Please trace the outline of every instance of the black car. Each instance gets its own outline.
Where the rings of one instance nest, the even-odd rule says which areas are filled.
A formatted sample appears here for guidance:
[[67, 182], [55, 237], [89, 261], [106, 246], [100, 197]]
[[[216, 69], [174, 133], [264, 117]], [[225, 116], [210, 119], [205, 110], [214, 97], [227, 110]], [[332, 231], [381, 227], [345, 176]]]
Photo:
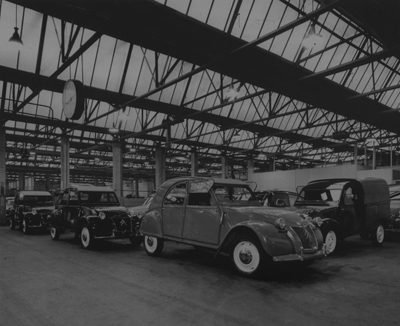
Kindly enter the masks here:
[[50, 234], [53, 240], [58, 240], [61, 233], [68, 230], [75, 232], [76, 238], [79, 238], [84, 248], [93, 248], [97, 239], [116, 239], [129, 238], [132, 244], [141, 244], [142, 238], [138, 231], [140, 220], [138, 216], [132, 216], [126, 208], [121, 206], [114, 190], [108, 187], [101, 187], [84, 184], [72, 184], [66, 188], [57, 190], [55, 194], [56, 199], [55, 208], [49, 220], [50, 228]]
[[54, 205], [53, 198], [50, 192], [46, 191], [30, 191], [26, 190], [24, 191], [19, 191], [15, 197], [13, 207], [7, 216], [9, 228], [13, 229], [18, 225], [21, 230], [27, 235], [32, 230], [36, 228], [48, 228], [48, 219], [51, 213], [54, 209]]
[[299, 214], [305, 216], [309, 216], [313, 218], [320, 217], [322, 221], [321, 229], [328, 252], [333, 253], [337, 247], [337, 245], [347, 237], [358, 234], [364, 239], [370, 238], [375, 246], [380, 246], [384, 243], [385, 231], [390, 224], [390, 211], [389, 188], [385, 180], [378, 178], [366, 178], [364, 179], [328, 179], [312, 181], [302, 188], [293, 207], [284, 209], [294, 210]]
[[6, 197], [6, 210], [5, 212], [6, 216], [6, 220], [8, 223], [10, 216], [10, 215], [13, 209], [14, 201], [15, 197]]

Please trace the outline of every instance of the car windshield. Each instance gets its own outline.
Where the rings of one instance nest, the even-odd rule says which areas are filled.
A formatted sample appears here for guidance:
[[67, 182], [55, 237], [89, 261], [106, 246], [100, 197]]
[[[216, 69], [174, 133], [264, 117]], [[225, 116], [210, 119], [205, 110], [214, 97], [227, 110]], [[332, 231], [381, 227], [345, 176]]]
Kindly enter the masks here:
[[390, 194], [390, 199], [393, 200], [400, 200], [400, 191], [398, 190], [396, 191], [391, 191]]
[[119, 202], [117, 197], [115, 193], [113, 192], [97, 192], [81, 191], [80, 194], [80, 199], [82, 204], [101, 205], [119, 205]]
[[50, 196], [24, 196], [23, 200], [23, 204], [27, 206], [34, 207], [41, 207], [54, 206], [52, 196], [48, 195]]
[[305, 205], [309, 204], [318, 205], [336, 205], [340, 200], [340, 198], [344, 184], [345, 183], [317, 183], [305, 186], [301, 191], [300, 194], [295, 203], [295, 205]]
[[214, 185], [213, 190], [218, 200], [221, 205], [225, 206], [229, 205], [230, 206], [262, 206], [259, 202], [255, 197], [248, 186], [232, 185], [227, 186], [225, 185]]
[[145, 201], [142, 205], [143, 206], [149, 206], [151, 203], [154, 197], [154, 195], [150, 195]]

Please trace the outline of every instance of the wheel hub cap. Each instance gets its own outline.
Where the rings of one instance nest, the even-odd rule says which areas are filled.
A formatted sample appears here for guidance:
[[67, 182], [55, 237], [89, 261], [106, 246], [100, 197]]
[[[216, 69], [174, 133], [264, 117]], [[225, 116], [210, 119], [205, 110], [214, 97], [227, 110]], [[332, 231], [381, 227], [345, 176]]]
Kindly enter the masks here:
[[147, 243], [151, 248], [154, 244], [154, 240], [150, 237], [148, 237], [147, 239]]
[[246, 248], [244, 249], [242, 249], [239, 254], [240, 261], [245, 264], [247, 264], [251, 263], [252, 259], [252, 255], [250, 250]]

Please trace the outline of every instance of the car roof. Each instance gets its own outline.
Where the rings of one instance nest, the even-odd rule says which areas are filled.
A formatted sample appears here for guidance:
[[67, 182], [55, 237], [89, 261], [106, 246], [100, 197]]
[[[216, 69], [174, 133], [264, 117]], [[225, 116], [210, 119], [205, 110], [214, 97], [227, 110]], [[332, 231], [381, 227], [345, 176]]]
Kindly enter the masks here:
[[299, 194], [293, 191], [291, 191], [276, 189], [272, 189], [274, 190], [269, 190], [266, 192], [271, 193], [271, 192], [274, 193], [282, 193], [294, 195], [298, 196], [297, 195]]
[[184, 177], [179, 177], [170, 179], [164, 182], [162, 186], [164, 187], [167, 186], [168, 188], [173, 184], [190, 180], [213, 180], [214, 184], [225, 185], [232, 185], [249, 186], [249, 184], [241, 180], [237, 179], [226, 179], [222, 178], [206, 177], [193, 177], [188, 176]]
[[114, 192], [114, 191], [111, 187], [105, 186], [96, 186], [89, 184], [71, 183], [70, 184], [67, 188], [74, 188], [78, 190], [79, 191], [96, 191]]
[[36, 191], [24, 190], [17, 193], [30, 196], [52, 196], [50, 192], [46, 191]]

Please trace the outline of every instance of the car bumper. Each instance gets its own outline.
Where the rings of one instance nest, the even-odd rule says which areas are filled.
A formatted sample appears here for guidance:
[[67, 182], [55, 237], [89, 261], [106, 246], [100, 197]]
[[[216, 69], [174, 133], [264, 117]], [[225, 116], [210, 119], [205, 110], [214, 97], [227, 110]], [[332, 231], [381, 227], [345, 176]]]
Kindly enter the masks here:
[[324, 244], [322, 248], [313, 253], [305, 252], [305, 250], [301, 249], [299, 253], [272, 257], [274, 262], [280, 262], [297, 261], [301, 261], [312, 260], [326, 257], [327, 255], [327, 250], [325, 244]]
[[50, 226], [47, 224], [28, 224], [28, 227], [31, 228], [46, 228]]
[[120, 239], [129, 238], [137, 235], [133, 232], [114, 232], [110, 235], [94, 235], [94, 238], [97, 239]]

